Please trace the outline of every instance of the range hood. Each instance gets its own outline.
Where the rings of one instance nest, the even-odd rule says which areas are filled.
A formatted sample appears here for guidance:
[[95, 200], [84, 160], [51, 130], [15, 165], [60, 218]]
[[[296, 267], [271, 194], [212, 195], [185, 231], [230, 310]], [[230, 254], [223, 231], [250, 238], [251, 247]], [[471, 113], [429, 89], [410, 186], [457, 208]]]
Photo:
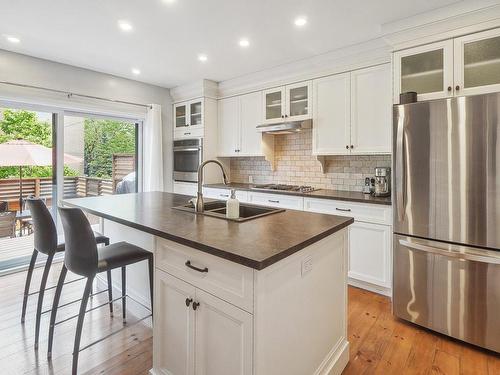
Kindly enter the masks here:
[[302, 131], [304, 129], [308, 129], [312, 128], [312, 120], [308, 119], [310, 120], [285, 122], [274, 124], [263, 124], [256, 127], [257, 131], [259, 132], [277, 135], [280, 134], [290, 134]]

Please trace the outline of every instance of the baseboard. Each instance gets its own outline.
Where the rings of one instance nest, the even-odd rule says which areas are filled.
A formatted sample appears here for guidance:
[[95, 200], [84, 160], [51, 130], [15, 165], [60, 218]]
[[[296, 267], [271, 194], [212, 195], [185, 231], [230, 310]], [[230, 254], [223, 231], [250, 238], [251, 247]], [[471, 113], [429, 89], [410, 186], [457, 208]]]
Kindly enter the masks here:
[[392, 289], [390, 288], [383, 287], [367, 282], [355, 279], [349, 277], [348, 280], [348, 284], [352, 286], [367, 290], [375, 293], [387, 296], [391, 298], [392, 298]]
[[347, 365], [349, 361], [349, 343], [346, 338], [342, 338], [339, 342], [328, 354], [321, 365], [316, 371], [314, 375], [340, 375]]

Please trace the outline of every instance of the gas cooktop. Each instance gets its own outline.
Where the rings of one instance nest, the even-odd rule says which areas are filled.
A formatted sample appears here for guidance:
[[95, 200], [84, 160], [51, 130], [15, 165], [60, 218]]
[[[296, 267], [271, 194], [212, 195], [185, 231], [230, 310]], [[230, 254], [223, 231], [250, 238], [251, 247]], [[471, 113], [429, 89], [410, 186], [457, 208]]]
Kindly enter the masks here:
[[252, 187], [252, 189], [257, 190], [267, 190], [280, 191], [297, 192], [304, 193], [311, 192], [319, 189], [317, 189], [311, 186], [288, 185], [284, 184], [257, 184]]

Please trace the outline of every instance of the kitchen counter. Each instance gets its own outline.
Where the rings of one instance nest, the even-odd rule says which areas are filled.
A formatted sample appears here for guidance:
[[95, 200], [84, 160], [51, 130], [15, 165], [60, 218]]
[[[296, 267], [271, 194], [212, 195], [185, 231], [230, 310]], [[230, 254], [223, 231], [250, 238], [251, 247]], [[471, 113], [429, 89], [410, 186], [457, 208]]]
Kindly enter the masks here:
[[257, 270], [261, 270], [322, 239], [344, 228], [353, 223], [353, 218], [289, 210], [241, 223], [231, 222], [222, 219], [171, 209], [186, 203], [188, 198], [184, 195], [161, 192], [143, 193], [70, 199], [64, 200], [65, 205], [78, 207], [88, 212], [112, 221], [176, 242]]
[[359, 192], [324, 189], [320, 189], [315, 191], [304, 193], [300, 192], [272, 190], [252, 189], [253, 184], [241, 183], [231, 183], [225, 186], [222, 182], [217, 184], [206, 184], [203, 186], [210, 188], [225, 188], [223, 189], [233, 188], [237, 190], [253, 191], [258, 192], [280, 194], [300, 196], [306, 197], [328, 199], [364, 203], [388, 205], [391, 205], [391, 197], [377, 197]]

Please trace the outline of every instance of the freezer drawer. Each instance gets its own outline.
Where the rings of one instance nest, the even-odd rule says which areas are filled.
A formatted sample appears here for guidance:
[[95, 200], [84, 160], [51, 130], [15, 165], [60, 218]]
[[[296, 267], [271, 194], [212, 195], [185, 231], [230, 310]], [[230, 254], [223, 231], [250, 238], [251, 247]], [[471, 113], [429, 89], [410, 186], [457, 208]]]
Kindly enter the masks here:
[[500, 252], [462, 246], [398, 235], [394, 235], [393, 292], [393, 313], [398, 317], [461, 340], [498, 352], [500, 352]]

